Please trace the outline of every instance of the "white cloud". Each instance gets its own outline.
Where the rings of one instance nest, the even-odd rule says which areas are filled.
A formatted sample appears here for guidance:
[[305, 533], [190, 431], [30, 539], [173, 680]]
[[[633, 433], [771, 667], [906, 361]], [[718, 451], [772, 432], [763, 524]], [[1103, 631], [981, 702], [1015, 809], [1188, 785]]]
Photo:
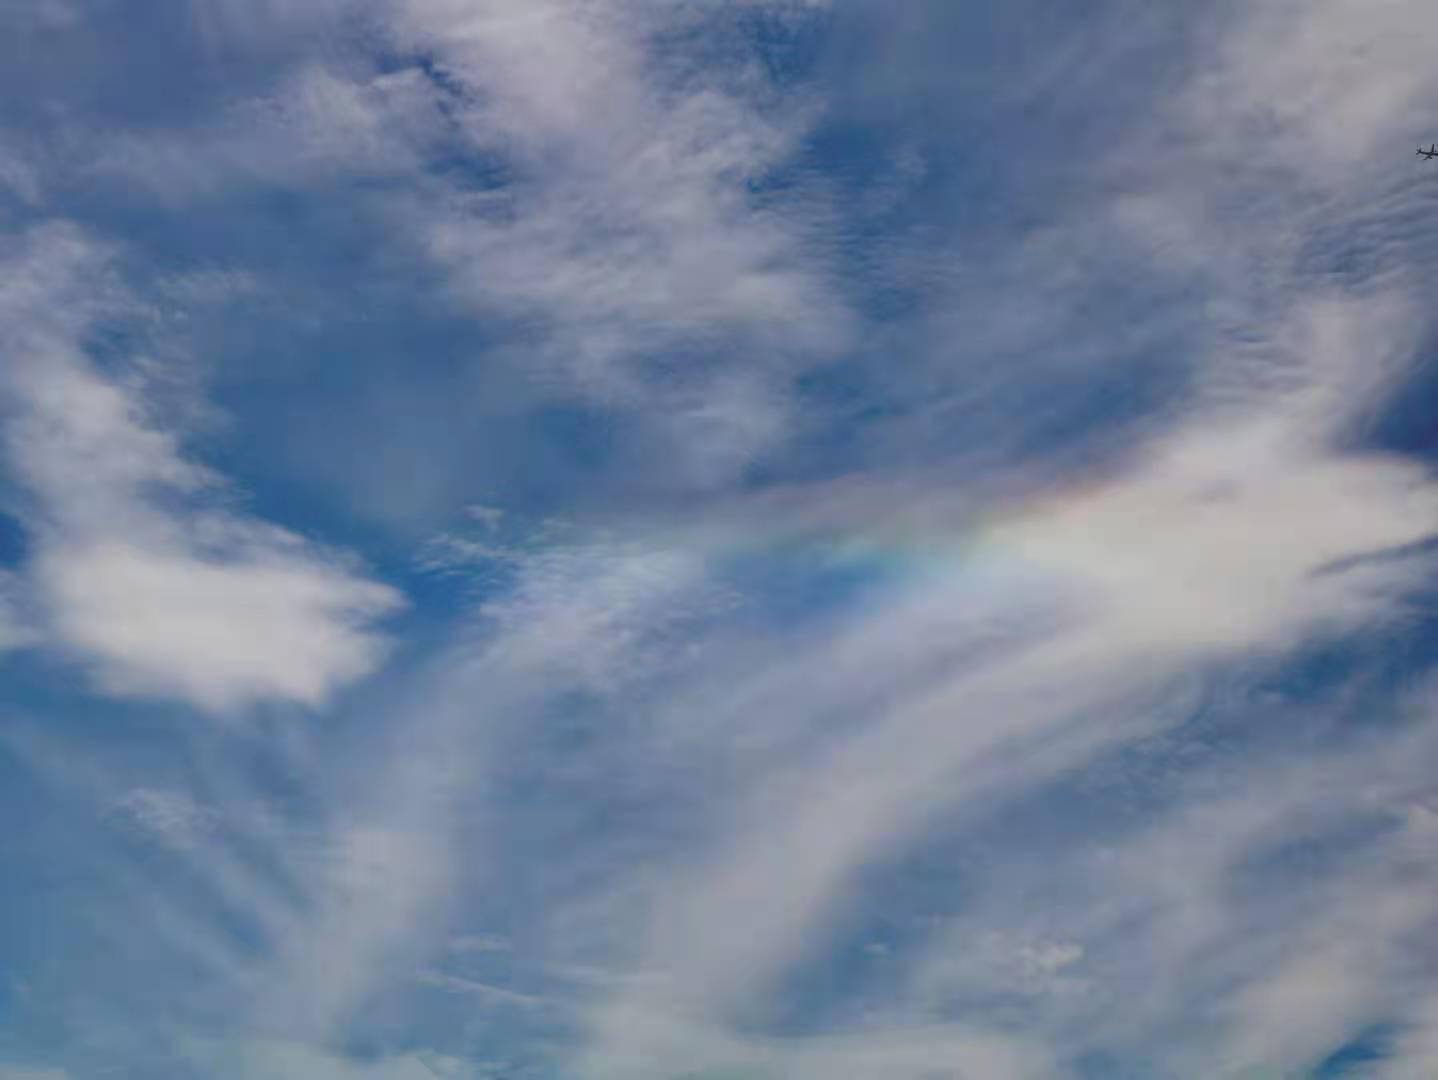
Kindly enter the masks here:
[[[1189, 391], [1122, 457], [1085, 473], [1059, 468], [1053, 496], [1033, 498], [1034, 476], [1017, 476], [1024, 496], [988, 498], [957, 486], [950, 508], [942, 491], [828, 501], [814, 516], [839, 516], [838, 531], [885, 540], [890, 518], [977, 532], [957, 566], [922, 582], [923, 597], [873, 605], [833, 637], [784, 644], [782, 675], [747, 653], [712, 653], [704, 691], [675, 704], [675, 724], [720, 754], [757, 727], [779, 751], [726, 791], [708, 852], [686, 852], [654, 888], [635, 963], [669, 975], [663, 989], [629, 988], [595, 1007], [595, 1061], [724, 1060], [707, 1039], [764, 1011], [785, 977], [828, 948], [864, 868], [921, 839], [936, 815], [956, 830], [1147, 733], [1163, 731], [1194, 707], [1187, 698], [1163, 708], [1166, 682], [1227, 657], [1262, 664], [1309, 640], [1381, 626], [1430, 575], [1429, 560], [1393, 553], [1438, 533], [1438, 486], [1420, 463], [1353, 449], [1374, 409], [1402, 382], [1428, 319], [1405, 275], [1390, 268], [1348, 290], [1294, 258], [1322, 217], [1300, 206], [1271, 220], [1207, 218], [1222, 200], [1191, 199], [1192, 169], [1212, 146], [1196, 122], [1194, 157], [1155, 165], [1155, 191], [1141, 207], [1125, 192], [1116, 213], [1163, 225], [1161, 272], [1173, 272], [1172, 249], [1194, 237], [1219, 238], [1183, 254], [1183, 274], [1201, 268], [1221, 333], [1196, 364]], [[1087, 1047], [1106, 1036], [1136, 1053], [1193, 1020], [1161, 1058], [1251, 1064], [1302, 1069], [1379, 1020], [1392, 998], [1381, 992], [1431, 905], [1404, 901], [1398, 877], [1379, 873], [1329, 897], [1281, 934], [1270, 896], [1229, 907], [1215, 899], [1274, 838], [1237, 834], [1228, 820], [1208, 820], [1119, 851], [1141, 865], [1140, 897], [1162, 897], [1159, 874], [1196, 888], [1137, 916], [1096, 855], [1091, 892], [1072, 901], [1132, 915], [1144, 936], [1130, 943], [1135, 962], [1113, 983], [1103, 933], [1036, 877], [1049, 920], [1070, 930], [1022, 924], [998, 935], [973, 922], [956, 931], [942, 971], [931, 967], [894, 1011], [923, 1008], [929, 992], [1031, 987], [1066, 976], [1116, 1013], [1106, 1020], [1082, 1009], [1084, 994], [1058, 994], [1030, 1035], [1037, 1046]], [[1055, 610], [980, 664], [964, 664], [985, 614], [974, 581], [1002, 575], [1005, 604], [1016, 581], [1048, 590]], [[1282, 155], [1301, 152], [1281, 138], [1276, 148], [1240, 139], [1241, 154], [1202, 174], [1235, 195], [1256, 171], [1282, 167]], [[1294, 784], [1369, 785], [1391, 765], [1360, 756], [1332, 771], [1300, 769]], [[1257, 812], [1279, 836], [1303, 835], [1286, 791]], [[1230, 1025], [1210, 1008], [1240, 985], [1253, 1015]], [[1237, 47], [1260, 57], [1283, 48], [1243, 22]], [[1106, 987], [1152, 986], [1125, 1028], [1124, 1005]], [[1012, 332], [1036, 338], [1044, 317], [1027, 297]], [[998, 879], [993, 917], [1025, 904]], [[1410, 93], [1375, 89], [1364, 99], [1386, 108]], [[1343, 910], [1380, 912], [1377, 926], [1346, 923]], [[1257, 790], [1278, 780], [1268, 761], [1250, 779]], [[992, 854], [996, 875], [1022, 855], [1001, 850]], [[975, 939], [1013, 945], [975, 956]], [[1264, 933], [1283, 946], [1245, 953]], [[1176, 111], [1182, 117], [1200, 92], [1186, 88]], [[924, 602], [951, 613], [948, 623], [924, 615]], [[785, 512], [811, 514], [797, 494]], [[1324, 5], [1311, 15], [1321, 21], [1343, 5]], [[1282, 134], [1306, 135], [1291, 117]], [[756, 529], [783, 528], [756, 514]], [[1366, 808], [1344, 805], [1350, 822]]]
[[41, 197], [41, 184], [38, 172], [34, 165], [12, 147], [0, 143], [0, 191], [7, 191], [26, 204], [32, 205], [38, 203]]
[[401, 1053], [368, 1060], [345, 1056], [322, 1046], [279, 1040], [255, 1040], [251, 1042], [195, 1044], [189, 1048], [188, 1057], [218, 1080], [479, 1080], [487, 1074], [458, 1059], [440, 1054], [421, 1052]]
[[318, 188], [338, 180], [363, 177], [418, 179], [424, 151], [442, 133], [442, 119], [426, 81], [415, 71], [352, 77], [315, 63], [289, 72], [269, 95], [236, 103], [201, 131], [144, 130], [101, 133], [85, 142], [94, 149], [76, 167], [102, 180], [120, 181], [176, 205], [211, 202], [244, 187]]
[[113, 812], [129, 819], [141, 828], [151, 833], [167, 843], [182, 848], [190, 848], [206, 840], [219, 822], [219, 816], [214, 810], [201, 806], [183, 792], [140, 787], [133, 789], [115, 803]]
[[283, 550], [251, 552], [241, 548], [201, 558], [183, 545], [145, 547], [102, 541], [53, 547], [37, 559], [36, 582], [50, 605], [54, 630], [65, 643], [93, 661], [102, 688], [117, 695], [178, 697], [217, 711], [269, 697], [319, 706], [334, 688], [372, 671], [383, 655], [382, 641], [359, 627], [394, 608], [394, 594], [383, 586], [363, 584], [345, 570]]
[[4, 339], [9, 368], [2, 384], [12, 415], [5, 444], [13, 470], [32, 498], [26, 515], [36, 542], [28, 579], [52, 640], [87, 662], [106, 691], [123, 695], [173, 697], [216, 711], [270, 698], [319, 705], [333, 689], [370, 671], [383, 655], [383, 640], [368, 627], [400, 603], [393, 589], [364, 580], [342, 562], [284, 530], [223, 509], [186, 504], [215, 483], [212, 474], [183, 455], [176, 437], [155, 425], [137, 388], [103, 373], [79, 344], [103, 306], [117, 304], [117, 293], [106, 277], [107, 253], [73, 228], [49, 227], [31, 231], [7, 259], [8, 280], [0, 299], [8, 324]]
[[254, 1003], [254, 1018], [262, 1031], [278, 1028], [324, 1039], [332, 1037], [377, 987], [412, 974], [415, 952], [442, 930], [430, 922], [438, 917], [452, 879], [447, 790], [440, 771], [420, 749], [412, 749], [412, 760], [374, 779], [362, 797], [352, 797], [347, 813], [379, 815], [372, 803], [377, 792], [384, 802], [383, 824], [334, 827], [328, 838], [329, 854], [300, 879], [308, 902], [307, 911], [288, 926], [267, 957], [267, 969], [282, 991]]
[[[1185, 698], [1166, 706], [1167, 683], [1204, 658], [1285, 650], [1317, 632], [1344, 632], [1381, 617], [1422, 574], [1424, 564], [1400, 560], [1342, 568], [1343, 560], [1419, 540], [1438, 529], [1438, 499], [1424, 471], [1396, 461], [1345, 456], [1304, 441], [1287, 448], [1287, 426], [1250, 419], [1230, 425], [1225, 419], [1159, 443], [1130, 468], [1047, 503], [1040, 499], [988, 530], [962, 566], [857, 619], [849, 634], [786, 647], [782, 683], [794, 697], [770, 696], [767, 674], [750, 670], [705, 682], [697, 710], [734, 718], [721, 726], [686, 713], [683, 724], [731, 741], [743, 736], [742, 716], [760, 717], [779, 746], [785, 729], [859, 710], [842, 735], [764, 762], [765, 773], [738, 790], [710, 857], [681, 868], [662, 894], [638, 962], [643, 968], [670, 971], [676, 985], [657, 992], [636, 991], [617, 1015], [682, 1002], [702, 1015], [724, 1016], [764, 998], [784, 972], [824, 945], [861, 868], [914, 835], [934, 816], [1031, 790], [1142, 732], [1162, 730], [1184, 714]], [[986, 654], [997, 606], [1007, 608], [1024, 579], [1055, 598], [999, 650]], [[1011, 980], [1037, 979], [1044, 964], [1082, 956], [1079, 952], [1018, 951]], [[598, 1023], [601, 1041], [626, 1038], [624, 1026], [608, 1017]], [[1017, 558], [1025, 570], [1008, 580], [1001, 569]], [[975, 584], [989, 578], [1008, 583], [987, 594]], [[890, 668], [889, 651], [904, 658]]]
[[990, 1000], [1003, 995], [1029, 996], [1083, 993], [1090, 985], [1080, 974], [1085, 948], [1074, 941], [1059, 942], [1016, 931], [985, 929], [971, 925], [961, 925], [946, 931], [939, 929], [932, 936], [924, 958], [912, 972], [911, 992], [922, 1000], [935, 1003], [951, 1000]]
[[499, 665], [508, 680], [557, 679], [598, 692], [620, 692], [664, 669], [665, 664], [685, 649], [687, 628], [731, 603], [724, 590], [707, 581], [702, 561], [691, 553], [638, 543], [595, 544], [591, 546], [557, 547], [522, 561], [523, 573], [511, 594], [484, 607], [483, 613], [496, 632], [487, 651], [487, 662]]
[[488, 1005], [512, 1006], [526, 1009], [540, 1007], [546, 1004], [543, 998], [533, 995], [521, 993], [474, 979], [457, 976], [441, 972], [422, 972], [418, 977], [418, 982], [454, 993], [471, 996]]
[[38, 636], [32, 620], [25, 610], [24, 587], [18, 575], [7, 572], [0, 572], [0, 654], [36, 643]]
[[[363, 211], [382, 219], [398, 246], [416, 248], [443, 271], [456, 304], [481, 318], [502, 317], [531, 328], [533, 346], [504, 355], [534, 387], [620, 412], [644, 451], [653, 482], [713, 488], [785, 443], [798, 419], [787, 386], [795, 371], [846, 347], [853, 339], [854, 318], [830, 281], [832, 247], [815, 226], [826, 211], [817, 196], [756, 195], [750, 185], [792, 158], [809, 119], [802, 100], [780, 99], [754, 65], [727, 70], [674, 67], [653, 49], [653, 39], [704, 20], [703, 7], [539, 0], [529, 3], [396, 0], [364, 6], [362, 22], [400, 56], [424, 55], [427, 66], [374, 75], [365, 66], [295, 64], [265, 97], [233, 105], [201, 130], [95, 131], [72, 141], [86, 150], [74, 170], [184, 206], [258, 185], [314, 191], [359, 177], [383, 180], [388, 190], [366, 192]], [[294, 5], [276, 3], [260, 21], [278, 41]], [[762, 4], [795, 20], [815, 17], [817, 4]], [[205, 20], [225, 20], [230, 4], [205, 4]], [[491, 189], [479, 174], [503, 175], [503, 185]]]
[[1377, 1080], [1427, 1080], [1438, 1067], [1438, 998], [1427, 996], [1418, 1001], [1401, 1016], [1408, 1028], [1395, 1042], [1392, 1059], [1375, 1066], [1374, 1073]]
[[1303, 630], [1332, 629], [1380, 614], [1385, 596], [1397, 596], [1420, 569], [1403, 560], [1341, 569], [1345, 560], [1399, 548], [1438, 533], [1438, 490], [1422, 467], [1399, 459], [1338, 453], [1291, 438], [1281, 422], [1260, 418], [1215, 423], [1161, 445], [1132, 474], [1097, 480], [1092, 490], [1067, 493], [994, 531], [993, 542], [1058, 573], [1065, 582], [1091, 588], [1115, 634], [1127, 636], [1134, 647], [1245, 649], [1275, 643]]
[[510, 941], [502, 935], [490, 934], [467, 934], [452, 939], [447, 945], [452, 952], [459, 954], [509, 952], [512, 948]]
[[186, 14], [194, 27], [210, 47], [221, 53], [232, 51], [238, 46], [261, 46], [290, 45], [294, 39], [334, 30], [334, 25], [343, 15], [363, 12], [368, 4], [363, 0], [256, 0], [252, 3], [235, 0], [198, 0], [187, 8]]
[[65, 30], [79, 24], [83, 18], [80, 8], [70, 0], [3, 0], [0, 4], [0, 16], [23, 32], [36, 34]]
[[1068, 850], [1006, 853], [955, 922], [926, 941], [914, 967], [916, 1002], [973, 1016], [1016, 1014], [1012, 990], [1035, 991], [993, 965], [1013, 953], [993, 946], [1020, 940], [1035, 925], [1060, 925], [1065, 935], [1084, 942], [1074, 981], [1029, 998], [1016, 1012], [1033, 1039], [1066, 1048], [1121, 1047], [1123, 1056], [1163, 1061], [1176, 1073], [1303, 1075], [1334, 1051], [1404, 1012], [1426, 980], [1408, 961], [1432, 919], [1431, 870], [1404, 853], [1406, 838], [1383, 830], [1331, 854], [1336, 861], [1324, 871], [1304, 872], [1302, 862], [1425, 782], [1423, 763], [1432, 759], [1432, 731], [1378, 751], [1341, 752], [1287, 764], [1264, 760], [1245, 767], [1222, 761], [1223, 778], [1193, 762], [1185, 797], [1133, 833], [1093, 826]]
[[598, 1052], [579, 1061], [579, 1074], [597, 1080], [664, 1080], [676, 1076], [730, 1076], [756, 1080], [817, 1080], [840, 1075], [862, 1080], [924, 1080], [937, 1076], [1011, 1078], [1015, 1080], [1044, 1080], [1057, 1074], [1057, 1062], [1030, 1042], [998, 1032], [955, 1026], [861, 1029], [851, 1034], [788, 1040], [746, 1039], [678, 1018], [662, 1017], [650, 1012], [637, 1012], [612, 1020], [623, 1032], [622, 1051]]
[[1241, 30], [1230, 35], [1214, 66], [1196, 80], [1194, 104], [1214, 130], [1231, 133], [1234, 151], [1248, 143], [1277, 139], [1279, 152], [1302, 155], [1304, 171], [1329, 179], [1335, 170], [1359, 167], [1381, 155], [1394, 143], [1411, 154], [1408, 144], [1423, 137], [1426, 104], [1436, 81], [1428, 59], [1438, 44], [1438, 18], [1422, 0], [1320, 0], [1316, 4], [1282, 0], [1245, 11]]
[[[509, 165], [516, 177], [506, 189], [470, 199], [457, 192], [452, 212], [437, 216], [428, 208], [416, 222], [433, 257], [451, 273], [456, 294], [468, 306], [538, 324], [547, 336], [538, 375], [632, 411], [632, 422], [647, 425], [646, 408], [668, 417], [670, 466], [702, 483], [726, 476], [788, 435], [788, 403], [770, 380], [783, 377], [795, 358], [838, 348], [847, 338], [848, 314], [827, 287], [823, 249], [805, 242], [803, 218], [760, 207], [744, 185], [784, 161], [803, 125], [793, 110], [766, 112], [745, 97], [743, 72], [727, 80], [663, 72], [648, 53], [648, 36], [693, 12], [548, 0], [523, 5], [407, 0], [396, 23], [399, 40], [434, 55], [437, 64], [467, 95], [456, 106], [469, 152]], [[704, 370], [717, 356], [742, 360], [717, 376]], [[668, 361], [659, 371], [657, 357], [677, 350], [700, 355]]]

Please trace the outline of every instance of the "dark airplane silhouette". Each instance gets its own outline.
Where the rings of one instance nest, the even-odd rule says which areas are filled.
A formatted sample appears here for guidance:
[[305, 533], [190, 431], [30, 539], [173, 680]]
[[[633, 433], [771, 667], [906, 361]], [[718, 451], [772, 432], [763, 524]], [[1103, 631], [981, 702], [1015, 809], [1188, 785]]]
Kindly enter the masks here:
[[1427, 159], [1431, 159], [1438, 156], [1438, 144], [1430, 144], [1430, 149], [1424, 151], [1421, 147], [1417, 150], [1417, 154]]

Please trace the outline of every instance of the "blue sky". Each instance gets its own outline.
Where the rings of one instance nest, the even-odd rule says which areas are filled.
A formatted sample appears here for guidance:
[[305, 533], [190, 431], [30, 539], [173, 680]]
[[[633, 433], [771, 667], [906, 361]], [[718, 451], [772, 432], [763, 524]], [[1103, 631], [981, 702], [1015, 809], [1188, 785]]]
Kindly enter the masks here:
[[1438, 137], [1438, 17], [1420, 0], [1276, 0], [1181, 10], [1146, 3], [746, 0], [194, 0], [0, 0], [0, 867], [0, 1080], [815, 1080], [1428, 1079], [1438, 1074], [1438, 652], [1432, 295], [1438, 175], [1411, 150]]

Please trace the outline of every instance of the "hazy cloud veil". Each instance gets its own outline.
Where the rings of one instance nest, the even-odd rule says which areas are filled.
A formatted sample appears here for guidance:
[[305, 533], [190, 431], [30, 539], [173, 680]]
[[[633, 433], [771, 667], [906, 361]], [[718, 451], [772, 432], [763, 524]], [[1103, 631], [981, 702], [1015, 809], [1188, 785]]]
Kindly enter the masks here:
[[1438, 13], [1417, 0], [1271, 0], [1190, 11], [1138, 3], [732, 0], [194, 0], [186, 4], [0, 0], [0, 802], [0, 1078], [720, 1079], [1430, 1078], [1438, 1071], [1438, 834], [1433, 341], [1438, 174], [1410, 148], [1438, 138]]

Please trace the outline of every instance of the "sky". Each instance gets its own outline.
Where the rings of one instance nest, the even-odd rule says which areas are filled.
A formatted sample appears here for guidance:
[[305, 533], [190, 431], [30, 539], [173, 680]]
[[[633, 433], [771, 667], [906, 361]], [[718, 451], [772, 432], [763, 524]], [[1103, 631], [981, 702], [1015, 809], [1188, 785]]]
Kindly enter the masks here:
[[1425, 0], [1254, 0], [1193, 5], [1045, 0], [0, 0], [0, 1011], [0, 1080], [1425, 1080], [1438, 1074], [1438, 422], [1438, 167], [1412, 152], [1438, 138], [1438, 10]]

